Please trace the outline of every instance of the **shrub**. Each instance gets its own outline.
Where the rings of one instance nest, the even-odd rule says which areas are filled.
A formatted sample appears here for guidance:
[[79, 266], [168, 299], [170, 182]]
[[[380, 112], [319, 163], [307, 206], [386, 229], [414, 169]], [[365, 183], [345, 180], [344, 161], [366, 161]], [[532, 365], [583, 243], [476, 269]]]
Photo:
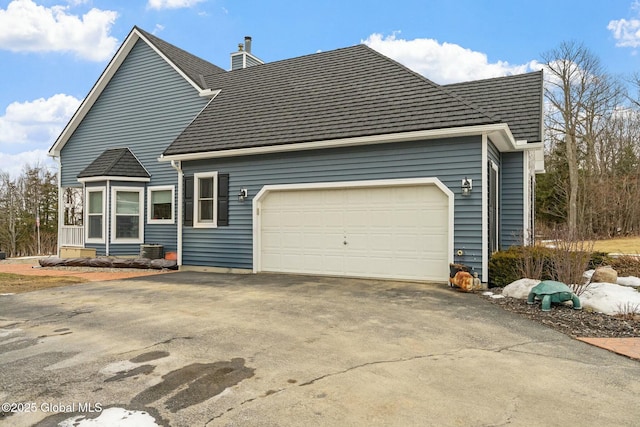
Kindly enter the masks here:
[[498, 251], [492, 255], [489, 261], [489, 281], [491, 286], [503, 287], [522, 277], [520, 273], [520, 265], [522, 261], [522, 253], [514, 250], [508, 250], [506, 251]]
[[[550, 248], [539, 246], [513, 246], [507, 250], [494, 253], [489, 262], [489, 285], [502, 287], [522, 278], [528, 278], [542, 280], [557, 280], [568, 284], [576, 292], [584, 291], [584, 284], [583, 273], [588, 268], [593, 268], [605, 264], [611, 264], [611, 259], [603, 252], [591, 252], [587, 250], [572, 250], [571, 245], [559, 248]], [[635, 264], [640, 272], [640, 259], [637, 259]]]
[[612, 265], [614, 259], [609, 256], [607, 252], [593, 251], [591, 255], [588, 266], [588, 269], [594, 269], [600, 266], [607, 265]]
[[624, 277], [631, 276], [640, 277], [640, 258], [633, 256], [619, 256], [621, 257], [610, 259], [607, 264], [616, 270], [619, 276]]

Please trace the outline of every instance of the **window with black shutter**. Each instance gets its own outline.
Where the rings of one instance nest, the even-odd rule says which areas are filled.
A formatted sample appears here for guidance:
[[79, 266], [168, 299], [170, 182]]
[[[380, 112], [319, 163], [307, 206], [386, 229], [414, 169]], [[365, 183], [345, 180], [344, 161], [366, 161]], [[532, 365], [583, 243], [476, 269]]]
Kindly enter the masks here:
[[[184, 177], [183, 212], [183, 226], [204, 227], [229, 226], [229, 174], [212, 172], [213, 173], [196, 173], [194, 176]], [[214, 195], [213, 189], [217, 190]]]
[[184, 177], [183, 214], [183, 222], [184, 226], [193, 226], [193, 221], [194, 181], [194, 176]]
[[218, 196], [217, 205], [218, 203], [217, 222], [218, 226], [229, 226], [229, 174], [218, 174]]

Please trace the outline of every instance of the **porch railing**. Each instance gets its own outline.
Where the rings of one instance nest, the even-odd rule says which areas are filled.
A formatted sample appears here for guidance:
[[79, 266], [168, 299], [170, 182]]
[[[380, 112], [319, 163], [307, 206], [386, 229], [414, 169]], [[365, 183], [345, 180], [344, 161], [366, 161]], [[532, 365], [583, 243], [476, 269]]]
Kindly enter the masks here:
[[84, 247], [84, 226], [62, 226], [60, 230], [59, 243], [60, 247], [66, 246], [79, 247]]

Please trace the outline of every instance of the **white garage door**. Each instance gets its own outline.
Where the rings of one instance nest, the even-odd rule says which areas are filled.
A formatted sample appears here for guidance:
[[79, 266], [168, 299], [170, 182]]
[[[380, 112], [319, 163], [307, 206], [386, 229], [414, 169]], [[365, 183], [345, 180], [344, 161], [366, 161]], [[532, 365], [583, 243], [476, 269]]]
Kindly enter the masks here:
[[431, 184], [416, 185], [313, 189], [277, 190], [266, 192], [260, 203], [260, 218], [259, 263], [261, 271], [302, 273], [351, 276], [444, 281], [448, 278], [449, 198], [438, 186]]

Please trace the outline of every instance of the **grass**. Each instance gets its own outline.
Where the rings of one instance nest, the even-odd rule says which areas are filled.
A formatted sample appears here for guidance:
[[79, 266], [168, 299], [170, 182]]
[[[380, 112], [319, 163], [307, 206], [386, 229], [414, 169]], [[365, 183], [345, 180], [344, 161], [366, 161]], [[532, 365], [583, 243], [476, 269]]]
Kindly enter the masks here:
[[623, 238], [618, 238], [595, 241], [593, 250], [608, 253], [619, 253], [633, 255], [640, 254], [640, 237], [625, 237]]
[[71, 285], [86, 282], [86, 281], [76, 277], [54, 276], [30, 276], [7, 273], [0, 273], [0, 294], [5, 293], [20, 293], [33, 291], [43, 289]]

